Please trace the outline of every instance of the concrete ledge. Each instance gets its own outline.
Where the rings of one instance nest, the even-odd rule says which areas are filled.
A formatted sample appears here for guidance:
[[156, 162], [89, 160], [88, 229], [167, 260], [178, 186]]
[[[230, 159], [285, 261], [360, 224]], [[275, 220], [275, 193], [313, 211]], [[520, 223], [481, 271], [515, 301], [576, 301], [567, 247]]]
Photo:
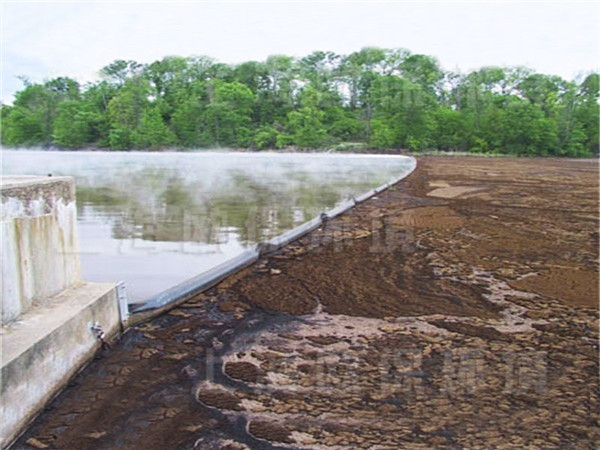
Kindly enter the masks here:
[[174, 307], [198, 293], [206, 290], [214, 286], [227, 277], [239, 271], [255, 262], [259, 256], [259, 252], [254, 248], [245, 251], [221, 264], [155, 296], [140, 304], [130, 305], [131, 314], [126, 325], [131, 326], [156, 316]]
[[374, 196], [377, 195], [377, 191], [374, 189], [371, 190], [359, 196], [354, 198], [354, 199], [357, 204], [362, 203]]
[[259, 252], [261, 256], [277, 250], [298, 239], [308, 233], [318, 228], [322, 225], [322, 217], [319, 216], [277, 236], [264, 243], [259, 244], [260, 248]]
[[8, 325], [1, 328], [0, 340], [1, 356], [0, 423], [0, 448], [5, 448], [19, 435], [44, 406], [51, 399], [63, 388], [70, 377], [77, 373], [99, 348], [100, 342], [90, 328], [95, 323], [100, 323], [108, 339], [120, 333], [121, 324], [115, 284], [81, 283], [37, 305]]
[[75, 200], [75, 188], [73, 178], [65, 176], [55, 177], [48, 177], [21, 175], [15, 175], [13, 176], [2, 176], [0, 179], [0, 187], [3, 203], [8, 202], [2, 212], [2, 221], [11, 218], [29, 216], [35, 217], [45, 214], [49, 214], [56, 203], [60, 200], [67, 204]]
[[254, 263], [258, 258], [275, 251], [285, 246], [322, 226], [324, 221], [337, 217], [357, 205], [384, 191], [405, 178], [416, 169], [416, 159], [410, 158], [410, 169], [403, 175], [393, 180], [339, 205], [306, 222], [267, 241], [259, 243], [255, 249], [246, 251], [239, 255], [212, 269], [155, 296], [140, 305], [130, 305], [131, 314], [128, 319], [127, 326], [133, 326], [158, 316], [187, 300], [194, 295], [212, 287], [227, 277]]
[[355, 206], [355, 202], [352, 200], [344, 202], [343, 203], [323, 213], [327, 218], [329, 220], [334, 218], [344, 213], [349, 210]]

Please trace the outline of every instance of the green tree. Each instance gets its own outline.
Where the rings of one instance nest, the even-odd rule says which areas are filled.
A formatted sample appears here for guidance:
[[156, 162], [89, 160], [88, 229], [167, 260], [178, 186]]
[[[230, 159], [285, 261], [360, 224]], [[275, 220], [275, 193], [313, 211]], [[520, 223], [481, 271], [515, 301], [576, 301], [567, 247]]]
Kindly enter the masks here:
[[381, 149], [385, 149], [393, 147], [396, 141], [395, 133], [390, 125], [385, 121], [381, 119], [374, 119], [371, 124], [372, 131], [371, 132], [371, 139], [369, 145], [374, 148]]
[[211, 85], [209, 91], [210, 101], [204, 111], [205, 122], [204, 137], [205, 142], [219, 146], [224, 146], [232, 145], [244, 147], [252, 145], [253, 140], [252, 131], [252, 121], [251, 117], [256, 96], [246, 85], [238, 82], [224, 82], [218, 81]]
[[327, 134], [336, 140], [344, 142], [351, 142], [363, 140], [362, 138], [364, 127], [362, 123], [355, 112], [348, 110], [338, 106], [325, 109], [324, 114], [323, 123], [327, 130]]
[[176, 142], [176, 138], [173, 132], [166, 125], [162, 117], [160, 109], [157, 105], [144, 111], [137, 129], [133, 132], [132, 141], [133, 145], [138, 148], [143, 148], [156, 149], [174, 145]]
[[437, 149], [445, 151], [464, 151], [468, 150], [469, 134], [469, 128], [466, 116], [459, 111], [446, 107], [439, 107], [433, 114], [434, 131], [433, 132], [433, 144]]
[[57, 115], [58, 106], [62, 101], [79, 99], [79, 85], [74, 80], [64, 77], [60, 77], [48, 81], [43, 84], [31, 84], [27, 81], [25, 88], [16, 94], [13, 108], [8, 110], [4, 119], [3, 127], [7, 128], [3, 135], [4, 142], [9, 145], [51, 145], [54, 121]]
[[295, 111], [288, 113], [288, 124], [289, 142], [302, 148], [315, 149], [327, 143], [327, 133], [322, 121], [323, 117], [323, 113], [316, 108], [307, 106]]
[[81, 101], [70, 100], [63, 102], [59, 105], [57, 116], [53, 126], [53, 142], [60, 147], [75, 148], [79, 148], [89, 144], [95, 143], [98, 137], [96, 132], [101, 125], [103, 121], [102, 115], [87, 108], [87, 105]]
[[599, 92], [600, 76], [597, 72], [587, 76], [583, 81], [580, 86], [577, 98], [576, 108], [574, 113], [578, 123], [580, 132], [584, 134], [586, 138], [586, 154], [590, 155], [594, 154], [598, 155], [600, 151], [599, 139], [600, 135], [599, 125], [600, 121], [599, 114]]
[[148, 97], [150, 90], [148, 82], [141, 77], [137, 77], [132, 79], [127, 80], [124, 85], [120, 88], [117, 95], [109, 101], [107, 112], [110, 126], [108, 139], [110, 148], [115, 149], [129, 149], [134, 147], [134, 133], [140, 124], [144, 109], [148, 107], [149, 103]]
[[427, 93], [434, 94], [439, 87], [439, 83], [444, 77], [443, 71], [440, 69], [439, 64], [433, 57], [416, 54], [406, 57], [399, 65], [400, 72], [402, 77], [419, 86]]
[[301, 58], [279, 55], [271, 56], [264, 61], [251, 61], [232, 66], [205, 56], [187, 57], [170, 56], [146, 65], [129, 60], [116, 60], [100, 70], [101, 81], [80, 86], [71, 78], [61, 77], [34, 84], [23, 78], [24, 88], [15, 95], [14, 104], [1, 107], [2, 126], [1, 137], [3, 145], [55, 145], [71, 148], [93, 145], [112, 149], [225, 146], [267, 148], [295, 145], [304, 148], [331, 146], [346, 147], [408, 148], [415, 151], [432, 148], [448, 151], [493, 152], [526, 155], [590, 156], [599, 152], [599, 75], [593, 72], [578, 82], [569, 82], [555, 76], [536, 73], [524, 67], [486, 67], [464, 74], [442, 71], [435, 58], [406, 50], [367, 47], [346, 56], [320, 50]]
[[499, 124], [498, 131], [501, 140], [497, 150], [519, 155], [543, 155], [556, 154], [558, 140], [555, 122], [545, 117], [541, 108], [536, 105], [518, 100], [512, 100], [501, 113], [498, 120]]
[[124, 86], [128, 79], [134, 78], [140, 75], [145, 66], [132, 60], [124, 61], [126, 60], [116, 60], [100, 70], [100, 75], [107, 80], [117, 86]]
[[4, 145], [11, 146], [27, 146], [43, 144], [46, 140], [42, 122], [42, 118], [39, 111], [33, 111], [27, 108], [20, 106], [5, 107], [2, 108], [2, 141]]
[[279, 132], [273, 127], [265, 126], [258, 129], [255, 134], [254, 139], [254, 146], [258, 149], [271, 149], [277, 147], [277, 144], [279, 136]]

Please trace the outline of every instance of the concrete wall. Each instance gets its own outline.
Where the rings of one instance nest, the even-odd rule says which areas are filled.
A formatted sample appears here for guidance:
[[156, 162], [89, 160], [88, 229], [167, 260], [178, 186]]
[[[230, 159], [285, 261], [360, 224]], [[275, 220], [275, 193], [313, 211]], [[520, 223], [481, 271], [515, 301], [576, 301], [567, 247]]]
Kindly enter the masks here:
[[81, 281], [81, 273], [76, 223], [75, 189], [72, 177], [46, 177], [15, 176], [2, 178], [1, 190], [2, 198], [2, 217], [1, 223], [2, 255], [1, 324], [14, 320], [21, 314], [29, 309], [34, 301], [49, 297]]
[[26, 427], [44, 406], [51, 399], [63, 388], [69, 379], [88, 361], [101, 345], [91, 328], [93, 324], [100, 323], [108, 338], [119, 333], [121, 328], [115, 284], [82, 283], [64, 291], [20, 316], [18, 320], [4, 327], [0, 336], [2, 366], [0, 374], [0, 448], [6, 448]]
[[126, 319], [127, 308], [119, 305], [120, 292], [114, 284], [85, 283], [81, 281], [81, 274], [77, 233], [74, 181], [69, 177], [2, 177], [2, 216], [1, 227], [2, 249], [2, 272], [0, 340], [0, 449], [9, 446], [45, 406], [85, 364], [101, 345], [93, 326], [99, 323], [107, 339], [121, 332], [121, 321]]

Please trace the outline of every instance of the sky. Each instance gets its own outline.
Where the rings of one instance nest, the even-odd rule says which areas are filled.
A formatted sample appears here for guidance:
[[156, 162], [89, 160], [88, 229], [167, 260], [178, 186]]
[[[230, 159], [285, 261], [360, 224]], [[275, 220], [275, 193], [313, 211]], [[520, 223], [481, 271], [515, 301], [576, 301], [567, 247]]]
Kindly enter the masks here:
[[83, 83], [98, 79], [98, 70], [117, 59], [130, 59], [147, 64], [170, 55], [207, 55], [221, 62], [233, 64], [251, 60], [264, 60], [271, 54], [281, 54], [302, 57], [316, 50], [326, 50], [345, 55], [368, 46], [403, 49], [436, 57], [444, 69], [466, 73], [484, 66], [526, 66], [539, 72], [558, 75], [570, 80], [600, 68], [600, 2], [458, 2], [296, 1], [173, 1], [165, 2], [137, 1], [51, 1], [1, 0], [1, 102], [11, 104], [14, 93], [24, 87], [17, 76], [24, 76], [36, 83], [59, 76], [69, 76]]

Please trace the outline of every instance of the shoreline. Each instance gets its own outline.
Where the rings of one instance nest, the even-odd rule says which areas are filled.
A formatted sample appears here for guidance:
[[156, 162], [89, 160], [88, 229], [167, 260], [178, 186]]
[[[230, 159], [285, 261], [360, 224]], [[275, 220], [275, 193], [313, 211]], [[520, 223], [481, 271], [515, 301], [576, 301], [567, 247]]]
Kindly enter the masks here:
[[217, 147], [213, 148], [175, 148], [115, 150], [108, 148], [90, 147], [74, 149], [69, 148], [41, 147], [6, 147], [5, 150], [20, 151], [91, 152], [122, 153], [180, 153], [223, 152], [252, 153], [274, 153], [322, 154], [349, 155], [375, 155], [398, 156], [409, 156], [417, 158], [427, 157], [478, 158], [548, 159], [588, 161], [596, 161], [600, 160], [600, 155], [578, 157], [553, 155], [542, 156], [536, 155], [515, 155], [506, 153], [494, 152], [485, 153], [435, 150], [425, 150], [417, 152], [413, 152], [407, 149], [368, 149], [360, 150], [352, 149], [346, 150], [324, 149], [301, 149], [292, 147], [265, 149]]

